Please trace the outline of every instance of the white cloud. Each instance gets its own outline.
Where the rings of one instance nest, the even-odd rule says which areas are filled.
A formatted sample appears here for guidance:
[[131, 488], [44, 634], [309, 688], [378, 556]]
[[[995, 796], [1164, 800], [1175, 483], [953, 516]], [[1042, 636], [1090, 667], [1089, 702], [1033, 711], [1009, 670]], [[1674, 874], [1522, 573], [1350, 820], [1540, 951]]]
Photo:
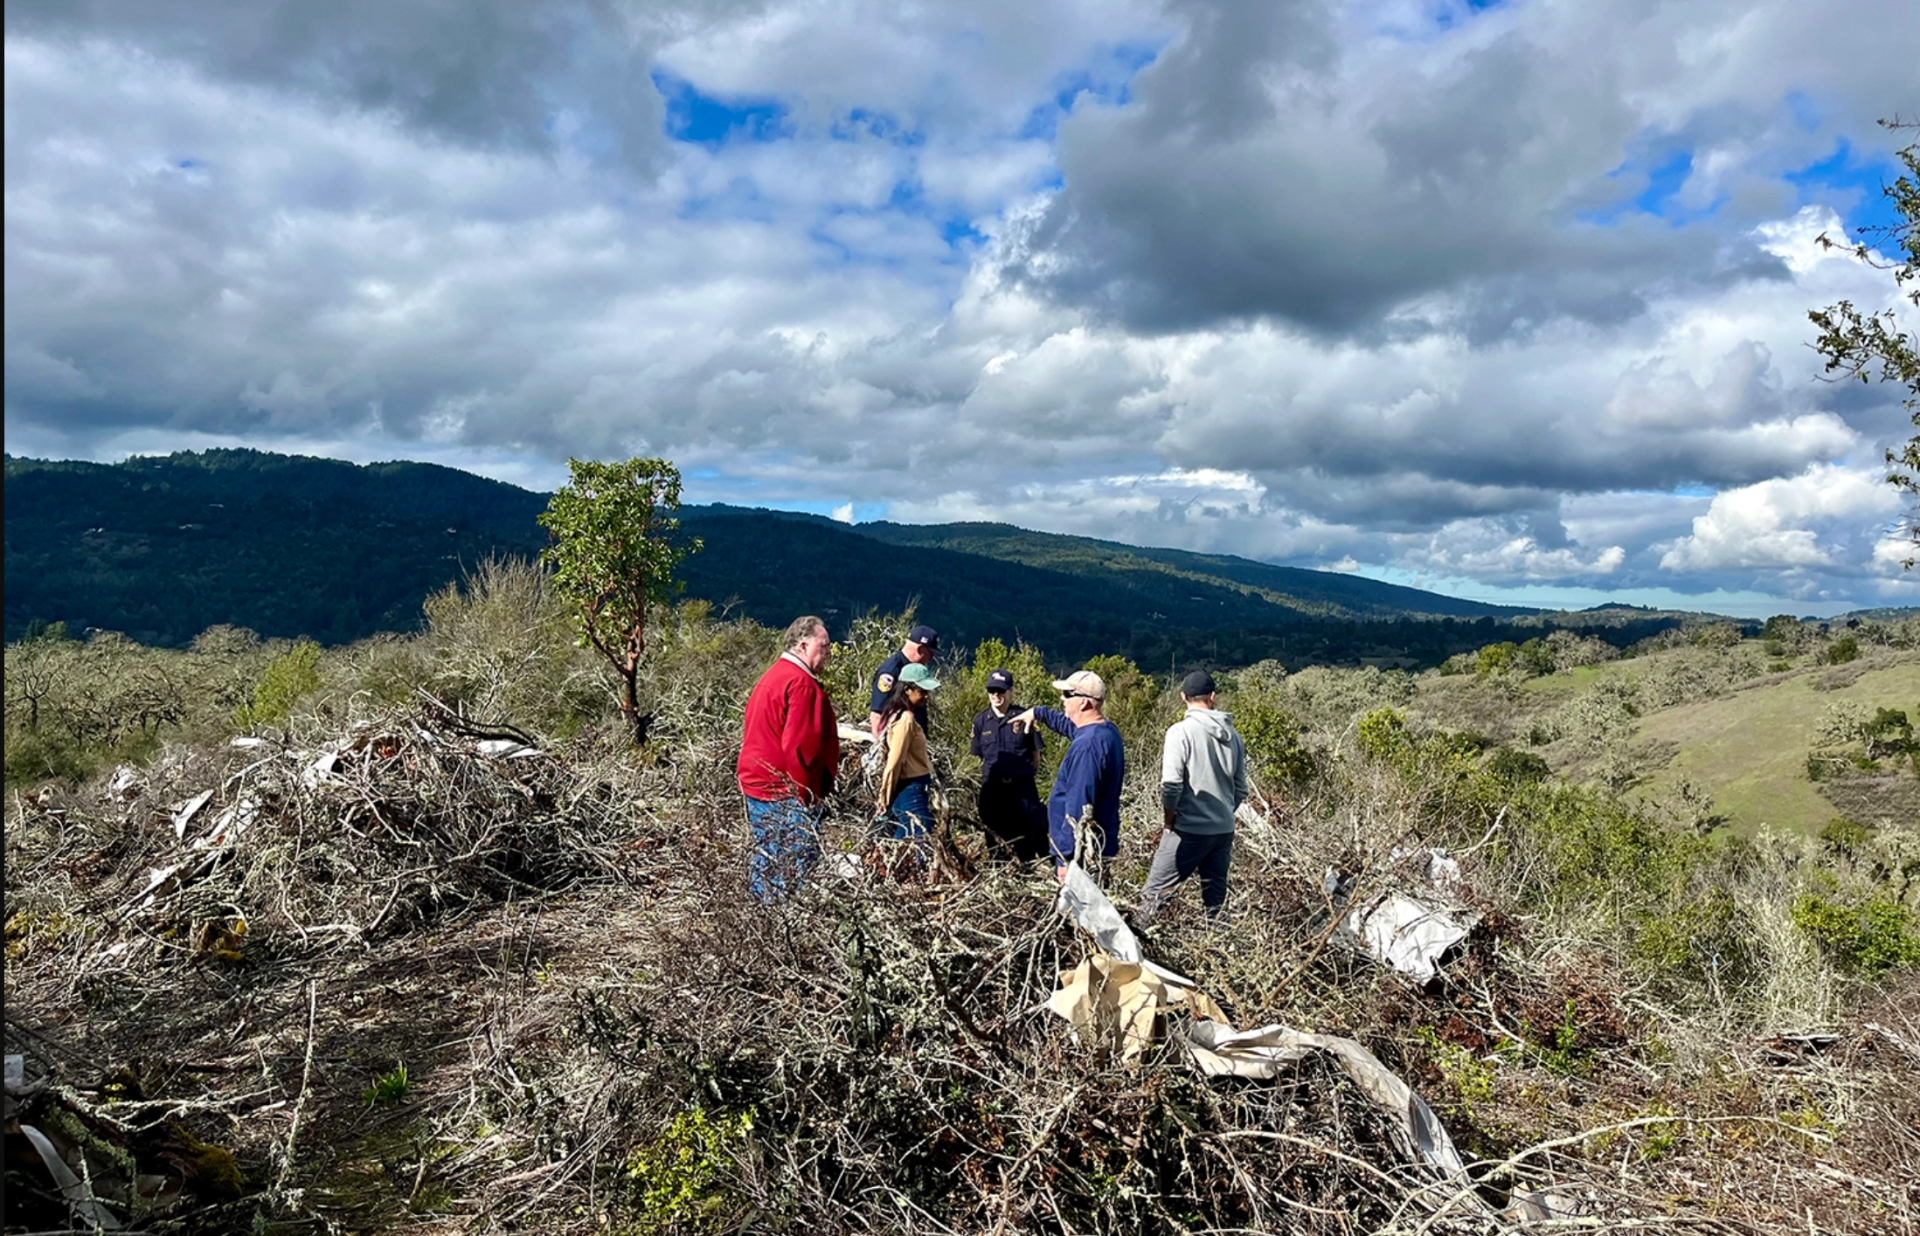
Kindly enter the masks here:
[[1900, 505], [1898, 494], [1874, 471], [1818, 464], [1795, 478], [1778, 478], [1722, 492], [1714, 498], [1707, 512], [1693, 520], [1691, 533], [1673, 542], [1662, 554], [1659, 566], [1666, 571], [1715, 571], [1733, 569], [1795, 569], [1852, 566], [1843, 555], [1852, 547], [1861, 563], [1879, 558], [1878, 548], [1858, 535], [1854, 547], [1836, 542], [1830, 534], [1861, 529], [1890, 518]]
[[[690, 498], [780, 502], [914, 519], [986, 518], [1104, 537], [1514, 588], [1897, 596], [1884, 533], [1896, 495], [1876, 481], [1880, 451], [1911, 430], [1887, 389], [1822, 383], [1804, 312], [1835, 300], [1900, 308], [1887, 276], [1812, 245], [1859, 202], [1829, 192], [1808, 203], [1783, 172], [1885, 140], [1869, 126], [1889, 83], [1905, 88], [1920, 36], [1896, 20], [1872, 46], [1836, 50], [1789, 0], [1612, 9], [1545, 0], [1434, 24], [1431, 6], [995, 1], [904, 10], [867, 0], [635, 9], [575, 47], [544, 34], [537, 5], [487, 7], [443, 47], [406, 14], [381, 16], [382, 46], [347, 51], [327, 23], [227, 30], [190, 5], [103, 3], [85, 9], [10, 4], [6, 50], [6, 424], [10, 449], [99, 456], [218, 443], [469, 463], [494, 475], [551, 479], [569, 454], [668, 453], [688, 472]], [[779, 104], [780, 140], [698, 144], [666, 140], [655, 70], [721, 98]], [[1672, 219], [1639, 212], [1651, 165], [1693, 151]]]

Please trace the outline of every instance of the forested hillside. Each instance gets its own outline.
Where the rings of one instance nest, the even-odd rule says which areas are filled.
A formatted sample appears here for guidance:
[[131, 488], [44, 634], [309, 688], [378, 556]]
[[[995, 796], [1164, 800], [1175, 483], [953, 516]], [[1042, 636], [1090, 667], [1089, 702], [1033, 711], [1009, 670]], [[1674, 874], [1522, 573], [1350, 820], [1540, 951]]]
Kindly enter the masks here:
[[[221, 449], [106, 465], [14, 459], [5, 463], [6, 632], [10, 640], [37, 623], [116, 630], [144, 643], [182, 647], [208, 626], [230, 624], [280, 638], [310, 637], [329, 645], [419, 626], [423, 599], [493, 556], [537, 556], [547, 540], [534, 521], [547, 496], [433, 464], [367, 464]], [[1454, 653], [1504, 639], [1524, 640], [1550, 626], [1592, 628], [1620, 647], [1682, 621], [1681, 615], [1621, 610], [1606, 614], [1538, 615], [1343, 575], [982, 524], [849, 526], [818, 517], [723, 506], [685, 508], [685, 532], [706, 542], [681, 570], [689, 597], [708, 600], [723, 612], [777, 625], [800, 612], [819, 612], [836, 622], [913, 606], [957, 643], [1025, 638], [1066, 661], [1114, 651], [1149, 665], [1196, 659], [1231, 665], [1277, 657], [1291, 663], [1434, 665]]]

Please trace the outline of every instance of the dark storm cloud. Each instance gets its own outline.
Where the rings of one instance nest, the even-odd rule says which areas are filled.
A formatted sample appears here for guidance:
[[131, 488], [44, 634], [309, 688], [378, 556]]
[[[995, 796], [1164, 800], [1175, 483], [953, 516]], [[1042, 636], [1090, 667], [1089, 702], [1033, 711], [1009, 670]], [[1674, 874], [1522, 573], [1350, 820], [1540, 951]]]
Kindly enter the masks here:
[[639, 168], [651, 163], [661, 144], [662, 103], [648, 73], [658, 22], [676, 6], [624, 6], [601, 0], [300, 0], [8, 0], [6, 29], [39, 38], [107, 39], [136, 45], [155, 56], [193, 66], [210, 76], [311, 98], [332, 105], [391, 114], [420, 130], [463, 143], [531, 150], [554, 148], [553, 116], [571, 110], [607, 159]]
[[1569, 315], [1601, 323], [1623, 322], [1643, 312], [1651, 286], [1786, 277], [1784, 267], [1745, 238], [1705, 224], [1676, 226], [1665, 220], [1596, 221], [1593, 212], [1617, 206], [1636, 181], [1607, 177], [1644, 121], [1625, 103], [1618, 66], [1580, 46], [1549, 46], [1516, 29], [1451, 59], [1337, 48], [1328, 33], [1337, 16], [1323, 0], [1253, 5], [1191, 0], [1184, 39], [1140, 75], [1130, 106], [1078, 115], [1061, 128], [1059, 156], [1065, 185], [1036, 224], [1011, 272], [1068, 301], [1091, 305], [1137, 329], [1163, 332], [1269, 315], [1319, 333], [1344, 334], [1375, 326], [1392, 310], [1428, 294], [1451, 293], [1455, 319], [1476, 339], [1495, 339], [1519, 325]]
[[[980, 518], [1317, 564], [1369, 565], [1481, 581], [1895, 596], [1875, 531], [1887, 518], [1880, 452], [1908, 423], [1885, 389], [1823, 386], [1805, 336], [1809, 305], [1890, 300], [1887, 278], [1812, 244], [1851, 198], [1802, 174], [1823, 160], [1871, 167], [1874, 117], [1911, 86], [1917, 34], [1888, 0], [1876, 41], [1834, 41], [1818, 8], [1785, 0], [1699, 0], [1691, 5], [1534, 0], [1477, 13], [1392, 0], [957, 2], [903, 9], [884, 0], [764, 0], [754, 3], [31, 3], [7, 7], [6, 416], [10, 450], [103, 457], [221, 443], [512, 466], [513, 479], [551, 484], [567, 455], [668, 454], [705, 497], [891, 508], [897, 518]], [[704, 125], [697, 139], [664, 117], [657, 81]]]

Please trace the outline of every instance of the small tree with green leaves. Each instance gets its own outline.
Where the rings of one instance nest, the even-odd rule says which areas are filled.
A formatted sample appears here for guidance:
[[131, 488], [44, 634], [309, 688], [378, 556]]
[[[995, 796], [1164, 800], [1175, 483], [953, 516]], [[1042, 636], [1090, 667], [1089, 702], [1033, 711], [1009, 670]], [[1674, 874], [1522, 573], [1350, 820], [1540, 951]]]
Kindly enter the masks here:
[[[1897, 382], [1909, 391], [1903, 405], [1920, 428], [1920, 336], [1902, 325], [1893, 309], [1864, 314], [1847, 299], [1808, 314], [1820, 333], [1814, 345], [1825, 360], [1827, 371], [1840, 377]], [[1857, 241], [1849, 247], [1855, 257], [1879, 269], [1891, 270], [1899, 295], [1920, 310], [1920, 143], [1911, 144], [1895, 153], [1907, 172], [1882, 190], [1902, 220], [1898, 223], [1857, 229]], [[1885, 452], [1890, 469], [1887, 481], [1915, 499], [1905, 521], [1911, 550], [1903, 565], [1911, 570], [1920, 554], [1920, 433], [1903, 446]], [[1881, 121], [1891, 130], [1916, 129], [1920, 122]], [[1823, 234], [1817, 242], [1827, 250], [1844, 245]]]
[[673, 578], [674, 567], [688, 554], [701, 548], [699, 540], [675, 541], [682, 480], [676, 467], [661, 458], [635, 458], [618, 464], [570, 459], [571, 481], [556, 493], [538, 520], [553, 539], [543, 558], [553, 569], [555, 585], [580, 624], [582, 644], [600, 651], [619, 676], [621, 709], [636, 743], [645, 737], [636, 686], [645, 643], [648, 606], [666, 601], [682, 587]]

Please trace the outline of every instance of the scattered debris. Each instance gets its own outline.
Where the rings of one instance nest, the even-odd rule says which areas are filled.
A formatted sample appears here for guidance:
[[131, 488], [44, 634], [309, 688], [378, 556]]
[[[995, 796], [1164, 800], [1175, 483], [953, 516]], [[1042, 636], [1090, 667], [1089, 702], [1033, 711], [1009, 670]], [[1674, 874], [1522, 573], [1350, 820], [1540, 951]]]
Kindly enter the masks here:
[[1342, 921], [1339, 934], [1358, 943], [1371, 956], [1424, 985], [1434, 977], [1443, 956], [1468, 935], [1480, 916], [1469, 912], [1434, 910], [1400, 893], [1386, 892], [1348, 910]]

